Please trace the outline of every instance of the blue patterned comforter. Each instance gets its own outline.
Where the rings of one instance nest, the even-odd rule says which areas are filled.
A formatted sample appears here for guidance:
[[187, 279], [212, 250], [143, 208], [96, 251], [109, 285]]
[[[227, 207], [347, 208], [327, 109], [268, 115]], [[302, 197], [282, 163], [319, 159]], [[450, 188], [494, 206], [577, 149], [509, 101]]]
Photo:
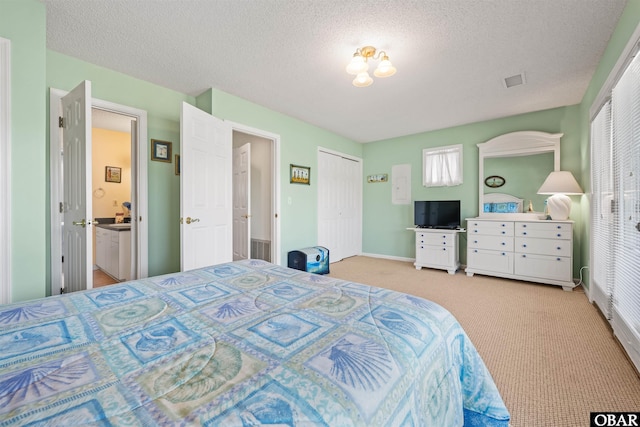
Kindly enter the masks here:
[[119, 284], [87, 291], [0, 307], [0, 426], [116, 426], [192, 425], [223, 426], [285, 425], [290, 426], [508, 426], [509, 414], [486, 367], [460, 325], [446, 310], [428, 300], [387, 290], [290, 269], [259, 261], [243, 261]]

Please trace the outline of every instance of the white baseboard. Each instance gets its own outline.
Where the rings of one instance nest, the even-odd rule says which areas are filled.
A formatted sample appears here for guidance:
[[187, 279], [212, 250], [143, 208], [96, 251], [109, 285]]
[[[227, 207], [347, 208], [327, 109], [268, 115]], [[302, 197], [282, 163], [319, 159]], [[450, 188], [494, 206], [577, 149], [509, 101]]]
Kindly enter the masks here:
[[400, 261], [407, 262], [415, 262], [415, 258], [411, 258], [401, 257], [394, 256], [381, 254], [366, 253], [362, 253], [359, 255], [369, 257], [385, 259]]

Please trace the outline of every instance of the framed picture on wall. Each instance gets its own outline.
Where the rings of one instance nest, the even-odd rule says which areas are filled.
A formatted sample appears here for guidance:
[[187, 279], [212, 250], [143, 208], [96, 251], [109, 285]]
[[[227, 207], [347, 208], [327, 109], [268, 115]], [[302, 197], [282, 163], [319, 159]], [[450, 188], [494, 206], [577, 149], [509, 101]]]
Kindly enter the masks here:
[[310, 185], [310, 167], [301, 166], [290, 164], [290, 183]]
[[180, 175], [180, 170], [181, 166], [180, 161], [180, 156], [181, 155], [177, 154], [175, 156], [175, 175]]
[[107, 166], [105, 168], [105, 182], [121, 183], [121, 168], [119, 167]]
[[151, 139], [151, 160], [167, 162], [172, 163], [172, 143], [167, 141], [163, 141], [154, 139]]

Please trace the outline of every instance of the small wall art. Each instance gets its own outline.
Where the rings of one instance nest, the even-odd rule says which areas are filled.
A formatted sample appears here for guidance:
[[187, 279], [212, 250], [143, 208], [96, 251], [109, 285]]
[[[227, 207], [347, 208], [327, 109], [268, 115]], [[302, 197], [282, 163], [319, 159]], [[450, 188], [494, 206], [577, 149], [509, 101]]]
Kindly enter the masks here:
[[172, 143], [167, 141], [163, 141], [154, 139], [151, 139], [151, 160], [167, 162], [172, 163]]
[[177, 154], [175, 156], [175, 175], [180, 175], [181, 166], [180, 161], [180, 156], [181, 155]]
[[290, 183], [302, 184], [306, 185], [310, 185], [310, 167], [301, 166], [290, 164]]
[[368, 175], [367, 180], [368, 183], [377, 183], [388, 182], [388, 174], [375, 174], [373, 175]]
[[107, 166], [105, 168], [105, 181], [108, 182], [117, 183], [121, 183], [121, 168], [119, 167]]

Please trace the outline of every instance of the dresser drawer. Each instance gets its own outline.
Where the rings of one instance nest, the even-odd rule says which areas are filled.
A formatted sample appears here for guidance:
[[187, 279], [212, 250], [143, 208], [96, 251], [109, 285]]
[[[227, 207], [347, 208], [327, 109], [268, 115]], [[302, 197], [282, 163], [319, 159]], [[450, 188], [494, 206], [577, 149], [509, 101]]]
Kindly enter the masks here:
[[568, 257], [572, 255], [571, 240], [556, 240], [540, 238], [524, 237], [515, 237], [515, 251], [521, 253], [526, 253]]
[[510, 251], [514, 251], [514, 244], [513, 237], [509, 236], [498, 236], [492, 235], [478, 234], [474, 235], [468, 236], [468, 248], [477, 249], [484, 249], [495, 250]]
[[449, 234], [435, 233], [416, 233], [416, 245], [424, 244], [425, 245], [453, 245], [456, 235]]
[[528, 276], [532, 278], [562, 281], [567, 282], [571, 281], [572, 266], [570, 257], [561, 257], [540, 255], [516, 254], [514, 266], [516, 275]]
[[468, 222], [468, 235], [483, 234], [489, 235], [508, 236], [513, 236], [514, 234], [513, 222], [487, 221], [476, 221], [472, 220]]
[[543, 221], [536, 222], [515, 222], [515, 236], [531, 237], [553, 239], [561, 239], [572, 240], [572, 223], [551, 223]]
[[419, 245], [416, 249], [416, 262], [426, 265], [446, 267], [456, 264], [457, 253], [454, 247], [438, 246], [433, 246]]
[[470, 249], [467, 254], [467, 269], [482, 270], [496, 273], [513, 274], [513, 252], [505, 251], [497, 251], [481, 249]]

